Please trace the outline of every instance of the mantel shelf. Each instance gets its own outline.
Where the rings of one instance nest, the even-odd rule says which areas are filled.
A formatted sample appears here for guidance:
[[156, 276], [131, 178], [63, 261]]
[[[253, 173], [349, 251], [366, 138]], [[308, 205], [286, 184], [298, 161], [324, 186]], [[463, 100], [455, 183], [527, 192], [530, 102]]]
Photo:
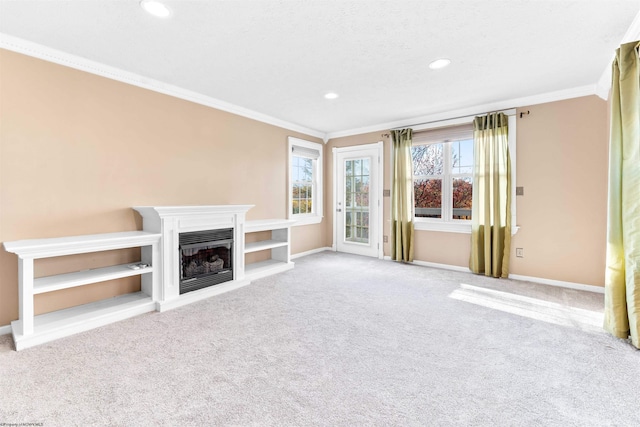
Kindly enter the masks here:
[[69, 273], [43, 277], [34, 279], [34, 294], [39, 294], [79, 286], [127, 277], [153, 272], [153, 267], [149, 267], [138, 269], [131, 269], [128, 264], [123, 264], [107, 267], [80, 271]]

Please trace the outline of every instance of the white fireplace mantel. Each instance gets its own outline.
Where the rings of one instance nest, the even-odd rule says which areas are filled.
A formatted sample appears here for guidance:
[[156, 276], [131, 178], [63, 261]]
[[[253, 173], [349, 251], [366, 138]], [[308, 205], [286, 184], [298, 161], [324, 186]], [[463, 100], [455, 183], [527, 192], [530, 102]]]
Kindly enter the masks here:
[[[244, 230], [246, 212], [255, 205], [213, 205], [211, 206], [144, 206], [132, 207], [143, 217], [143, 230], [155, 233], [161, 233], [160, 255], [162, 266], [159, 279], [160, 285], [159, 295], [157, 301], [157, 311], [163, 311], [187, 304], [246, 285], [250, 282], [245, 279], [244, 268]], [[233, 281], [179, 295], [179, 234], [186, 232], [221, 229], [234, 228], [233, 258], [234, 262], [234, 277]]]

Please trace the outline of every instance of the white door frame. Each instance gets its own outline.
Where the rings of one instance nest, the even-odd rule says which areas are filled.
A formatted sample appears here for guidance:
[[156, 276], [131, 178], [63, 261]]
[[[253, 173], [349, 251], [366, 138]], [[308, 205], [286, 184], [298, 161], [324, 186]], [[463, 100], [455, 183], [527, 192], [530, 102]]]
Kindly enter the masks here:
[[384, 164], [384, 160], [383, 156], [384, 148], [383, 140], [376, 143], [342, 147], [332, 147], [333, 161], [333, 200], [332, 204], [333, 212], [333, 239], [332, 250], [337, 252], [337, 214], [338, 174], [337, 155], [338, 153], [359, 151], [364, 150], [377, 149], [378, 155], [378, 171], [377, 188], [372, 190], [378, 194], [377, 219], [377, 233], [378, 249], [377, 253], [379, 259], [383, 259], [384, 255], [383, 230], [383, 212]]

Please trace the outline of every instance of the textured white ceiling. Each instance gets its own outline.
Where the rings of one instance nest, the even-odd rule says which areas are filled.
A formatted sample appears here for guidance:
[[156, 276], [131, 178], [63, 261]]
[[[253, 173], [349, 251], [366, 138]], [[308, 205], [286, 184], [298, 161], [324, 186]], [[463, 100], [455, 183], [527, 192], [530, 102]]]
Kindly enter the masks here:
[[[78, 0], [16, 1], [0, 0], [0, 32], [165, 83], [322, 133], [336, 133], [471, 107], [596, 84], [640, 8], [640, 0], [545, 1], [527, 0], [363, 1], [333, 0], [193, 1], [165, 0], [174, 13], [169, 19], [154, 18], [141, 9], [137, 0]], [[429, 70], [428, 62], [440, 57], [451, 58], [452, 64], [444, 70]], [[336, 91], [341, 97], [332, 101], [322, 98], [327, 91]]]

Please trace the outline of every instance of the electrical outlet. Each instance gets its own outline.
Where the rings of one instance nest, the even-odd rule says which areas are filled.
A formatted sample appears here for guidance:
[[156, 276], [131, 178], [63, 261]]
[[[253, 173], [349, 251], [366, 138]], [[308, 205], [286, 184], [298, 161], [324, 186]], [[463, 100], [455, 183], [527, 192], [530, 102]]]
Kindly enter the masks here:
[[383, 236], [383, 241], [384, 243], [388, 243], [388, 236], [386, 235]]
[[516, 257], [524, 258], [524, 252], [523, 248], [516, 248]]
[[524, 187], [520, 186], [521, 187], [516, 187], [516, 195], [519, 196], [523, 196], [524, 194]]

